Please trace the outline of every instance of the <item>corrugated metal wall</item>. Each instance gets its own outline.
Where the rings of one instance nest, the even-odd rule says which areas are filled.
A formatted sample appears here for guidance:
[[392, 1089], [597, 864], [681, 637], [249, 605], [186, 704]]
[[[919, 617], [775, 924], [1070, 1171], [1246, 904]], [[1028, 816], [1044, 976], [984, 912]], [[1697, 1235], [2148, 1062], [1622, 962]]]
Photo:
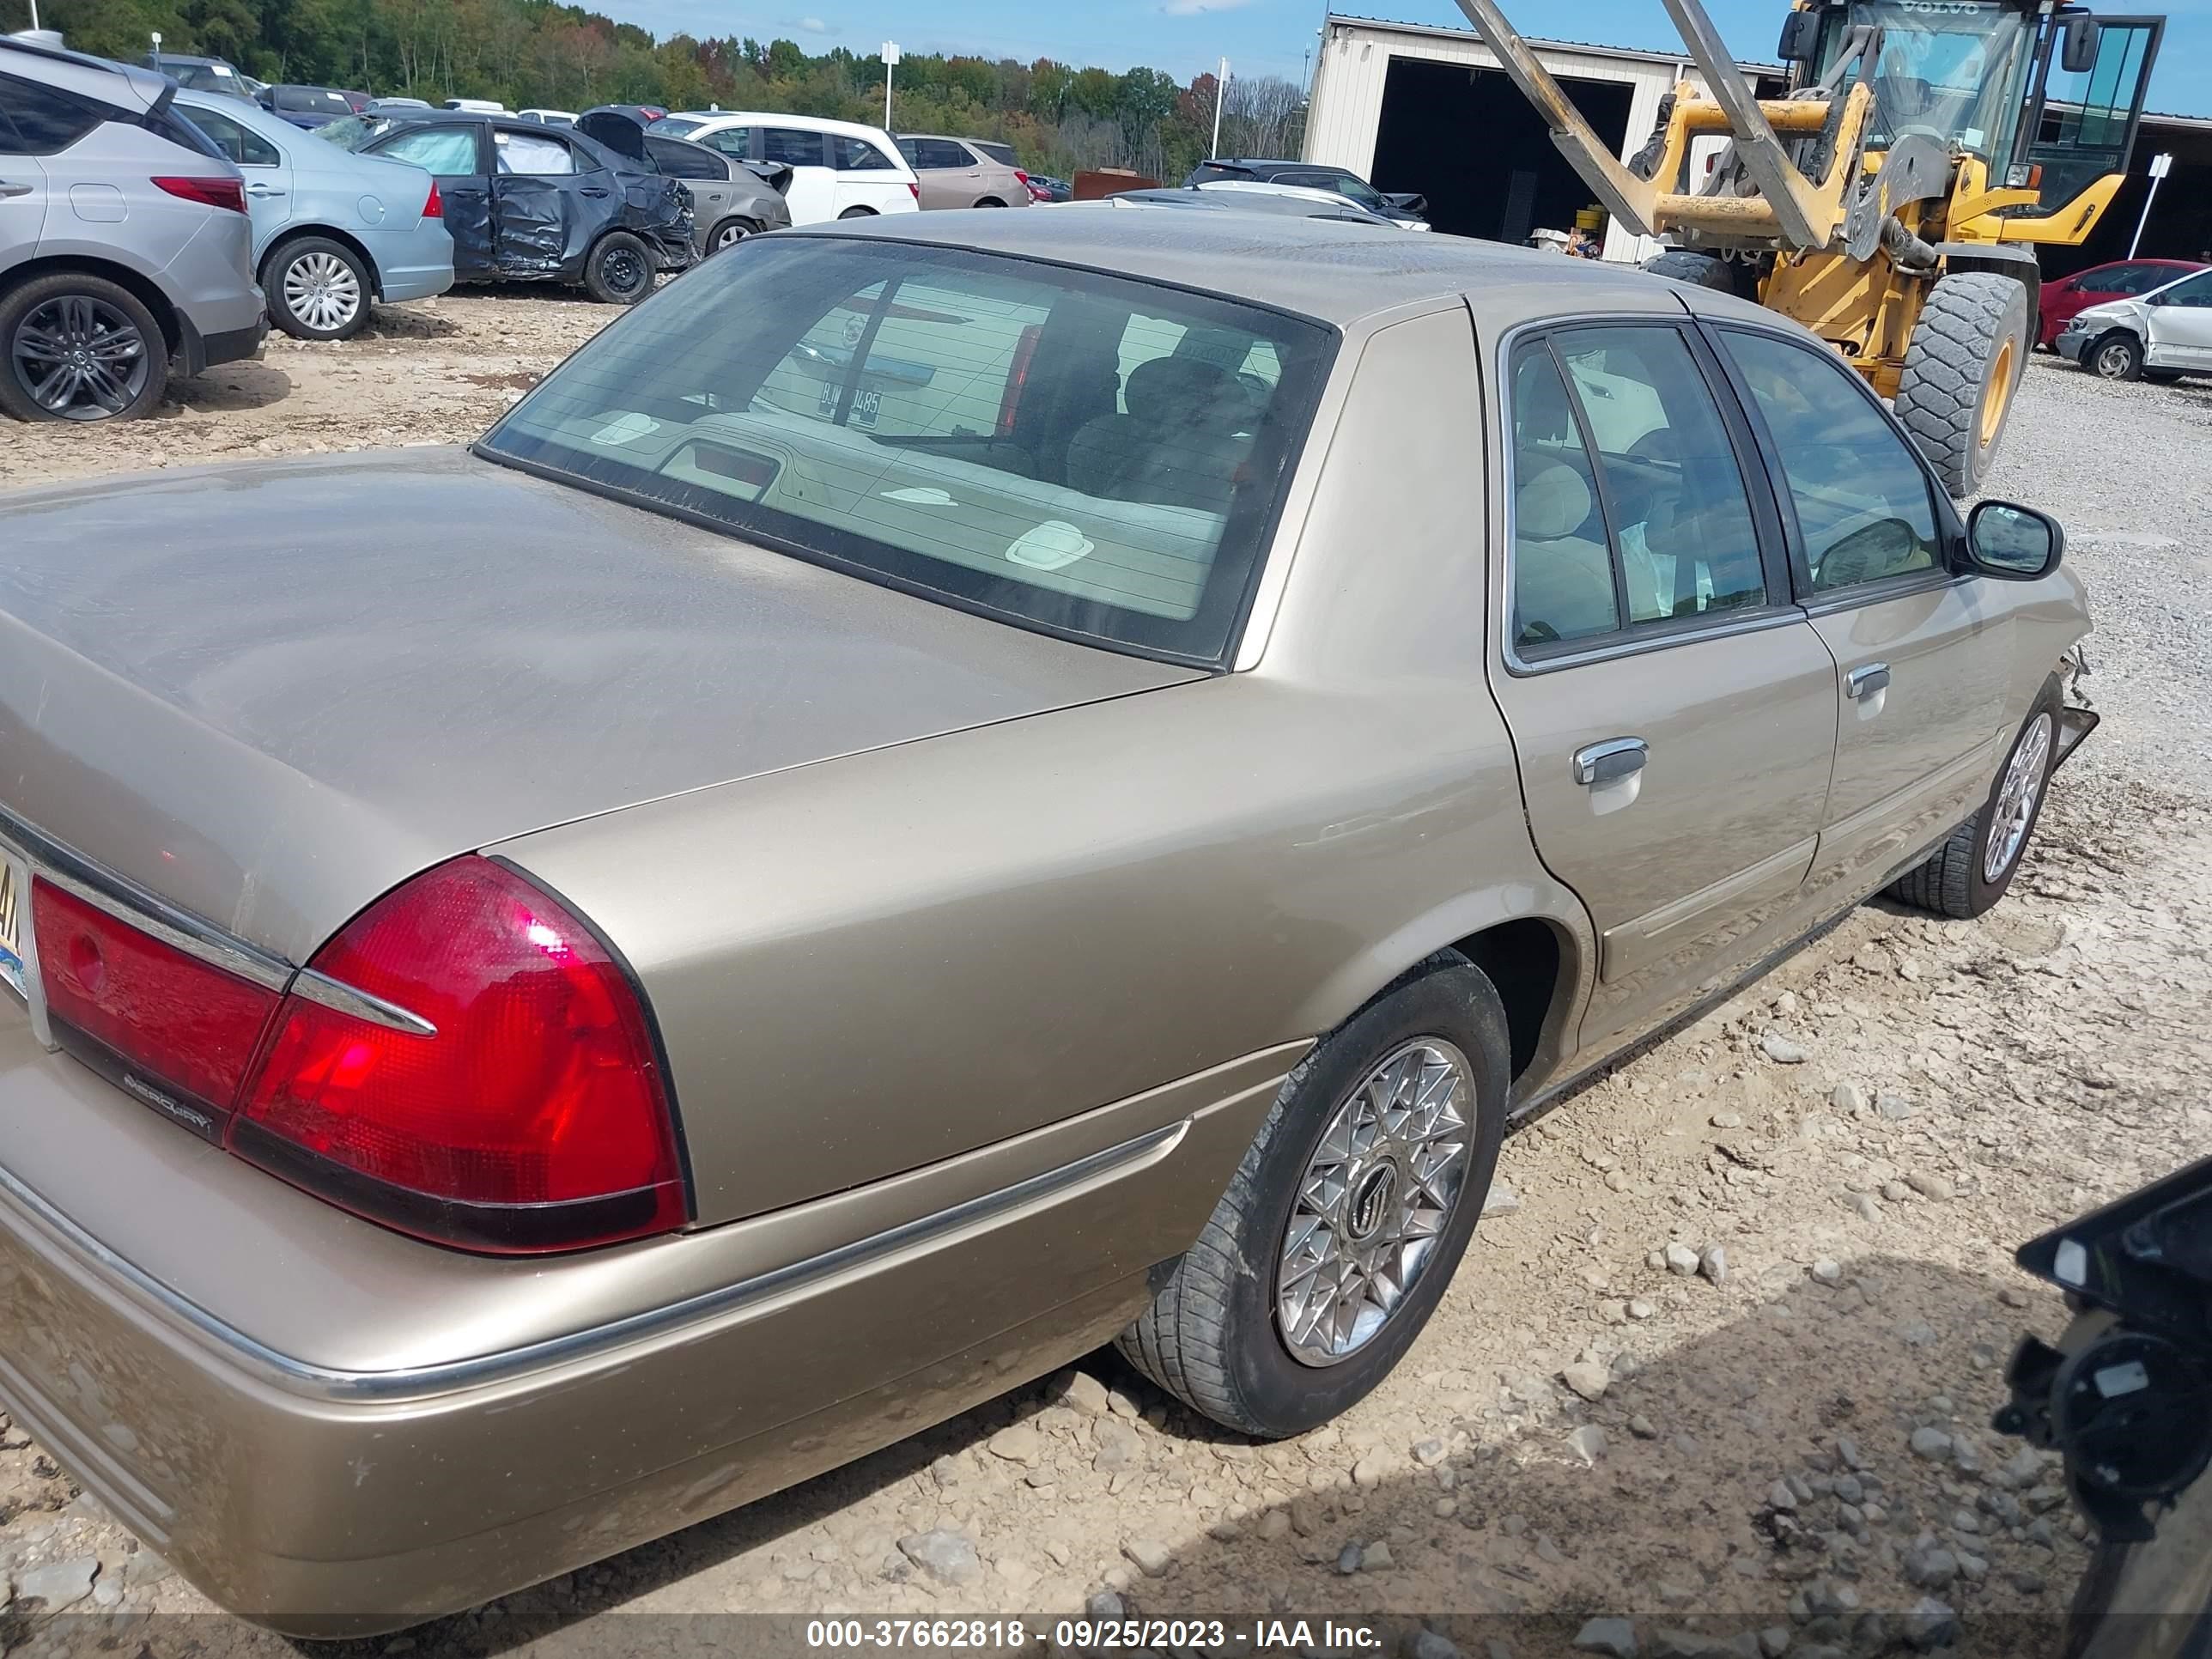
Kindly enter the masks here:
[[[1437, 31], [1332, 17], [1328, 21], [1310, 99], [1304, 159], [1371, 176], [1390, 60], [1395, 56], [1496, 70], [1499, 61], [1472, 32]], [[1625, 161], [1645, 142], [1656, 121], [1661, 98], [1682, 79], [1703, 86], [1703, 76], [1688, 61], [1625, 52], [1590, 51], [1558, 45], [1538, 45], [1536, 56], [1556, 77], [1627, 83], [1633, 90], [1621, 157]], [[1611, 226], [1604, 250], [1607, 260], [1637, 261], [1658, 250], [1658, 242]], [[1501, 83], [1500, 95], [1518, 98], [1522, 95], [1509, 83]]]

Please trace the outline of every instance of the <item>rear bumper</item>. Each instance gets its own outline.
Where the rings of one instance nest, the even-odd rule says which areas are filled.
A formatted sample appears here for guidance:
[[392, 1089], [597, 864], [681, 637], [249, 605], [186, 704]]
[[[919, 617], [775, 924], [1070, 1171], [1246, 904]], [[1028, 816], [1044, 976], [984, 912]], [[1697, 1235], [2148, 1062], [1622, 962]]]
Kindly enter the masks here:
[[[19, 1010], [0, 1009], [0, 1401], [105, 1503], [214, 1600], [259, 1621], [301, 1636], [372, 1634], [471, 1606], [703, 1519], [849, 1460], [1035, 1376], [1112, 1335], [1145, 1301], [1149, 1268], [1195, 1237], [1296, 1053], [1272, 1054], [1207, 1074], [1201, 1109], [1182, 1084], [887, 1183], [704, 1233], [517, 1267], [432, 1249], [340, 1214], [202, 1145], [66, 1059], [39, 1050]], [[661, 1296], [574, 1329], [546, 1325], [532, 1309], [606, 1309], [612, 1281]], [[129, 1213], [166, 1206], [161, 1231], [188, 1249], [118, 1248]], [[31, 1120], [50, 1126], [40, 1145], [14, 1133]]]

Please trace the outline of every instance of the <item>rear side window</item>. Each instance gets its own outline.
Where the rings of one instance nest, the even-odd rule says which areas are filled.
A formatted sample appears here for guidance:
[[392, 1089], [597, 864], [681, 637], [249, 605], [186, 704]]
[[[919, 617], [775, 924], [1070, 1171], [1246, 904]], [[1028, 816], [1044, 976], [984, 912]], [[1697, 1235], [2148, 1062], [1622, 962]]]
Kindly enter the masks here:
[[1570, 329], [1522, 349], [1514, 365], [1515, 641], [1523, 649], [1765, 604], [1768, 596], [1758, 532], [1735, 451], [1705, 375], [1680, 331], [1668, 325]]
[[188, 112], [190, 120], [222, 150], [227, 158], [238, 166], [279, 166], [282, 158], [271, 143], [227, 116], [205, 109], [196, 109]]
[[[893, 170], [896, 165], [891, 158], [871, 143], [860, 137], [844, 135], [830, 135], [833, 164], [840, 172]], [[967, 165], [964, 156], [957, 165]], [[770, 160], [781, 159], [772, 155]]]
[[500, 173], [536, 176], [569, 175], [578, 171], [574, 153], [566, 143], [547, 137], [498, 131], [494, 133], [497, 167]]
[[0, 142], [14, 153], [41, 155], [56, 154], [76, 143], [100, 124], [104, 116], [96, 106], [58, 90], [9, 76], [0, 76]]
[[474, 128], [440, 127], [416, 127], [398, 134], [380, 148], [376, 153], [413, 163], [441, 178], [474, 175], [480, 171], [477, 133]]
[[647, 149], [659, 171], [665, 176], [702, 180], [727, 179], [726, 163], [694, 144], [649, 137], [646, 140]]
[[484, 441], [484, 451], [670, 507], [769, 544], [1020, 623], [1186, 659], [1217, 662], [1229, 649], [1256, 563], [1334, 348], [1333, 331], [1269, 311], [1105, 275], [951, 249], [841, 239], [763, 238], [716, 256], [636, 324], [600, 337], [547, 380]]
[[1903, 437], [1886, 421], [1850, 371], [1830, 356], [1770, 337], [1727, 330], [1721, 336], [1749, 389], [1782, 463], [1814, 592], [1832, 592], [1898, 575], [1931, 570], [1940, 563], [1929, 481]]
[[819, 131], [769, 127], [763, 131], [763, 155], [768, 161], [783, 165], [818, 167], [824, 165], [823, 135]]

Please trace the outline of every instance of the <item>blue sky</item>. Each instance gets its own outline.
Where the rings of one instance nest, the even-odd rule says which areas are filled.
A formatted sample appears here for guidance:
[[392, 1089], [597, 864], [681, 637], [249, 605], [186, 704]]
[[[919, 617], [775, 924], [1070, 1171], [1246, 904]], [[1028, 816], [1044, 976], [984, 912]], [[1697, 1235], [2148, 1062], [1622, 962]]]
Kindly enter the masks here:
[[[597, 0], [610, 14], [663, 34], [787, 36], [817, 52], [835, 44], [870, 53], [887, 37], [913, 49], [969, 52], [1030, 60], [1042, 56], [1120, 69], [1143, 62], [1187, 79], [1226, 56], [1235, 72], [1299, 76], [1326, 9], [1314, 0], [1094, 0], [1080, 5], [1041, 0], [939, 0], [925, 9], [870, 0], [795, 0], [789, 7], [763, 7], [719, 0]], [[1509, 15], [1531, 34], [1630, 46], [1674, 46], [1673, 33], [1660, 0], [1547, 0], [1541, 5], [1509, 2]], [[2151, 89], [2152, 109], [2212, 115], [2212, 0], [2168, 0], [2164, 8], [2171, 20]], [[1732, 48], [1743, 58], [1771, 58], [1786, 0], [1705, 0]], [[1462, 24], [1453, 0], [1338, 0], [1342, 9], [1418, 22]], [[2097, 0], [2101, 9], [2118, 9], [2112, 0]]]

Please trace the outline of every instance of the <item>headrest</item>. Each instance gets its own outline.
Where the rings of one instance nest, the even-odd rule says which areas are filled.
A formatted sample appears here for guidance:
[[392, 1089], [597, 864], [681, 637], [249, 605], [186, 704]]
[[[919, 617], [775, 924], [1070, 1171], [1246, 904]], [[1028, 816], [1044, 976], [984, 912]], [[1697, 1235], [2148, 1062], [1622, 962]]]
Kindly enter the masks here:
[[1572, 534], [1587, 520], [1593, 502], [1589, 485], [1574, 468], [1559, 461], [1524, 457], [1515, 499], [1516, 535], [1539, 539], [1554, 539]]
[[1182, 422], [1186, 423], [1204, 419], [1212, 406], [1222, 399], [1231, 378], [1227, 369], [1200, 359], [1168, 356], [1150, 360], [1130, 371], [1125, 383], [1125, 400], [1129, 415], [1147, 422]]

